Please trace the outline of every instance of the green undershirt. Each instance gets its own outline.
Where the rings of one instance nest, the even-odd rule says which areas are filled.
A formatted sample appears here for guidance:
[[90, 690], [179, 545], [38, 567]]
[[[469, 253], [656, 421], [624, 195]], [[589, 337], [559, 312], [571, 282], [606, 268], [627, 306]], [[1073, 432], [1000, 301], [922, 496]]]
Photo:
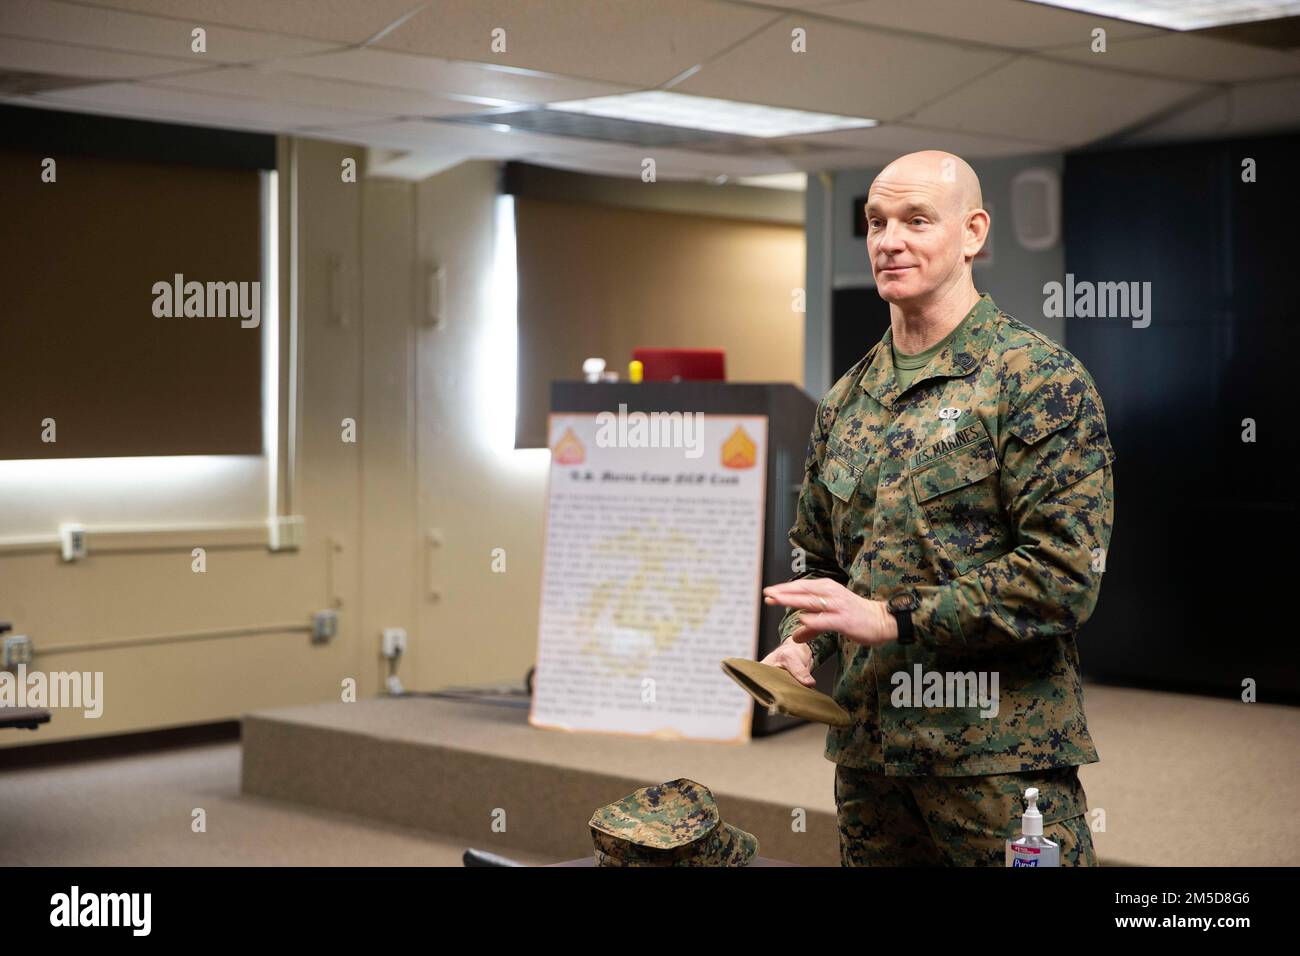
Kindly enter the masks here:
[[969, 314], [939, 342], [919, 353], [913, 354], [902, 353], [891, 343], [894, 370], [900, 393], [906, 390], [915, 379], [919, 371], [926, 367], [937, 354], [950, 344], [969, 318]]

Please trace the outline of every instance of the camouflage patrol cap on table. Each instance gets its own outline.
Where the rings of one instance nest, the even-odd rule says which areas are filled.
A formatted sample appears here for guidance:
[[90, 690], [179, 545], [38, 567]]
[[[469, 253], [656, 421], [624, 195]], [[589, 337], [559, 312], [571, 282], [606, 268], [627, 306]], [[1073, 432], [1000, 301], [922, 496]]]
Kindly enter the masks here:
[[642, 788], [616, 802], [596, 810], [589, 822], [593, 839], [597, 866], [747, 866], [757, 852], [757, 840], [753, 835], [722, 821], [715, 800], [708, 788], [692, 780], [681, 778], [661, 784]]

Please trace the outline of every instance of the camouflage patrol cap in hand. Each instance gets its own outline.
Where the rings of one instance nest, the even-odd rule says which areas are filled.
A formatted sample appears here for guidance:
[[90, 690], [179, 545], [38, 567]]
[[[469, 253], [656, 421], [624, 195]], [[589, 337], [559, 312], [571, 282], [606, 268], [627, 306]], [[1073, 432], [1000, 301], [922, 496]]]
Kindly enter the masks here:
[[589, 821], [593, 839], [597, 866], [747, 866], [757, 852], [757, 840], [753, 835], [722, 821], [715, 800], [707, 787], [688, 779], [680, 778], [669, 782], [640, 789], [618, 801], [597, 810]]

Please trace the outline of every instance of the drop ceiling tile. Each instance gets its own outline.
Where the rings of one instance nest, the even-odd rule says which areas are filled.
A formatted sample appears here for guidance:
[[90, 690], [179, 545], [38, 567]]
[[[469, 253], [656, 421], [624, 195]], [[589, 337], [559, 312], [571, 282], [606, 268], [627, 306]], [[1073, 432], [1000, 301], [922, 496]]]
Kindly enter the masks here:
[[1091, 31], [1099, 26], [1106, 29], [1108, 39], [1161, 33], [1151, 26], [1064, 10], [1017, 0], [925, 0], [851, 0], [815, 9], [818, 15], [845, 19], [873, 26], [1017, 49], [1034, 49], [1075, 44], [1086, 50], [1092, 40]]
[[459, 144], [451, 139], [440, 139], [438, 134], [441, 126], [420, 121], [391, 118], [386, 120], [375, 120], [336, 124], [332, 126], [318, 128], [315, 132], [319, 134], [326, 133], [332, 140], [361, 143], [380, 148], [405, 150], [418, 149], [432, 152], [459, 150]]
[[[948, 43], [900, 37], [854, 26], [787, 17], [710, 63], [672, 89], [677, 92], [889, 121], [975, 79], [1016, 54], [957, 48]], [[797, 27], [806, 28], [807, 52], [797, 53], [791, 51], [791, 31]]]
[[159, 110], [142, 111], [137, 108], [112, 102], [80, 101], [73, 98], [64, 99], [54, 94], [0, 97], [0, 102], [40, 109], [64, 111], [147, 120], [169, 123], [231, 129], [240, 131], [276, 133], [282, 131], [279, 127], [250, 118], [226, 119], [221, 117], [194, 115], [181, 111]]
[[423, 150], [431, 155], [444, 148], [448, 151], [454, 151], [454, 146], [443, 147], [429, 139], [416, 136], [415, 131], [405, 128], [406, 121], [392, 117], [384, 119], [376, 119], [303, 128], [297, 130], [298, 134], [338, 142], [356, 143], [376, 148], [407, 151], [412, 150]]
[[[716, 0], [570, 0], [562, 3], [521, 3], [516, 0], [440, 0], [374, 44], [381, 49], [498, 64], [636, 86], [656, 85], [705, 60], [781, 15], [778, 11]], [[506, 52], [492, 52], [492, 30], [505, 30]]]
[[643, 158], [649, 157], [655, 160], [657, 175], [663, 178], [703, 178], [725, 173], [731, 175], [753, 175], [790, 170], [794, 168], [784, 157], [759, 157], [721, 156], [664, 148], [642, 149], [513, 131], [507, 132], [453, 123], [402, 121], [339, 126], [315, 131], [332, 139], [376, 146], [442, 154], [457, 153], [469, 158], [520, 159], [544, 156], [566, 156], [571, 168], [628, 176], [640, 176]]
[[205, 69], [190, 60], [128, 54], [36, 40], [0, 36], [0, 70], [8, 70], [102, 79], [135, 79]]
[[367, 114], [338, 108], [324, 108], [308, 105], [280, 103], [244, 97], [222, 96], [145, 84], [112, 83], [68, 91], [39, 95], [37, 99], [84, 107], [101, 107], [144, 119], [161, 119], [184, 117], [193, 122], [222, 121], [224, 125], [246, 123], [262, 129], [291, 130], [295, 128], [345, 124], [367, 118]]
[[161, 84], [171, 89], [185, 89], [325, 107], [336, 107], [390, 116], [397, 115], [422, 116], [447, 115], [477, 111], [481, 106], [456, 101], [428, 92], [423, 92], [246, 68], [229, 68], [169, 79]]
[[966, 158], [1004, 156], [1059, 149], [1064, 143], [1054, 141], [1021, 139], [1002, 135], [984, 135], [947, 129], [913, 126], [902, 124], [885, 124], [866, 129], [836, 131], [800, 138], [819, 145], [831, 145], [887, 152], [891, 159], [910, 152], [931, 149], [942, 149]]
[[255, 61], [280, 56], [298, 55], [328, 49], [332, 45], [316, 41], [217, 26], [206, 27], [206, 53], [191, 53], [191, 30], [199, 24], [53, 0], [5, 0], [0, 5], [0, 34], [87, 46], [112, 51], [173, 57], [206, 66], [222, 63]]
[[[719, 157], [710, 159], [692, 157], [666, 157], [656, 160], [656, 181], [711, 181], [722, 175], [732, 179], [739, 177], [796, 171], [789, 163], [781, 162], [744, 160], [738, 157]], [[518, 157], [523, 161], [579, 172], [639, 180], [641, 176], [640, 159], [631, 158], [544, 153]]]
[[1106, 53], [1092, 53], [1087, 48], [1053, 54], [1067, 59], [1080, 61], [1094, 67], [1124, 69], [1142, 73], [1203, 82], [1232, 82], [1300, 76], [1300, 59], [1295, 54], [1216, 39], [1185, 34], [1170, 33], [1154, 37], [1108, 42]]
[[[624, 159], [617, 157], [607, 157], [595, 158], [583, 155], [536, 153], [518, 157], [520, 161], [553, 168], [588, 174], [616, 177], [629, 180], [640, 179], [640, 165], [631, 165]], [[694, 170], [681, 168], [657, 170], [657, 180], [662, 181], [700, 181], [705, 176]]]
[[815, 161], [810, 158], [794, 157], [794, 166], [811, 174], [824, 171], [856, 170], [883, 167], [896, 158], [900, 154], [890, 151], [855, 150], [844, 149], [829, 152], [818, 156]]
[[627, 179], [640, 179], [639, 167], [631, 167], [623, 157], [593, 157], [581, 154], [572, 155], [561, 153], [528, 153], [520, 156], [518, 161], [564, 170], [595, 175], [609, 176]]
[[1227, 106], [1230, 113], [1230, 124], [1234, 133], [1253, 133], [1268, 130], [1295, 130], [1300, 124], [1300, 110], [1296, 107], [1300, 102], [1300, 79], [1291, 78], [1282, 80], [1230, 87], [1226, 92]]
[[603, 151], [609, 147], [599, 144], [584, 145], [580, 140], [514, 131], [499, 131], [489, 127], [421, 120], [394, 119], [387, 122], [338, 123], [328, 129], [332, 138], [395, 148], [461, 151], [468, 155], [487, 157], [513, 158], [527, 152], [548, 151]]
[[1300, 103], [1300, 78], [1232, 86], [1150, 126], [1134, 132], [1124, 138], [1124, 143], [1166, 142], [1179, 140], [1227, 137], [1297, 129], [1300, 124], [1296, 103]]
[[923, 108], [907, 118], [913, 125], [945, 128], [994, 136], [1002, 135], [1035, 141], [1082, 145], [1111, 134], [1175, 105], [1199, 90], [1192, 84], [1154, 79], [1141, 79], [1102, 70], [1025, 57], [954, 91], [950, 95]]
[[362, 43], [418, 6], [419, 0], [129, 0], [80, 0], [83, 4], [189, 21], [194, 25], [217, 25], [261, 32], [268, 32], [338, 43]]
[[797, 169], [785, 156], [752, 156], [707, 154], [687, 150], [667, 148], [638, 149], [631, 147], [615, 147], [603, 150], [569, 149], [547, 151], [554, 155], [566, 157], [577, 168], [581, 160], [590, 160], [592, 171], [609, 170], [610, 174], [640, 178], [645, 158], [654, 159], [656, 178], [712, 178], [722, 175], [733, 177], [788, 172]]
[[380, 150], [371, 150], [366, 159], [365, 177], [395, 178], [417, 182], [451, 168], [465, 161], [467, 157], [454, 151], [445, 153]]
[[419, 90], [436, 90], [441, 93], [496, 102], [525, 104], [549, 102], [632, 91], [633, 87], [556, 75], [500, 68], [493, 64], [483, 64], [365, 48], [283, 60], [272, 65], [273, 70]]

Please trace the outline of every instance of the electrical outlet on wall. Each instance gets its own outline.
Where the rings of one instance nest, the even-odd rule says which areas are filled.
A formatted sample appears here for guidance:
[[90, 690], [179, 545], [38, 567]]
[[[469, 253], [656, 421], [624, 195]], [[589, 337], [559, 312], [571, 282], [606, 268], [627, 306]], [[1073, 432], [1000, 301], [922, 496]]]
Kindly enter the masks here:
[[384, 628], [382, 634], [381, 648], [383, 657], [392, 660], [406, 651], [407, 632], [404, 628]]
[[313, 614], [313, 620], [312, 643], [327, 643], [337, 635], [338, 625], [338, 615], [336, 611], [330, 610], [323, 610]]
[[30, 637], [23, 635], [6, 635], [3, 639], [3, 668], [11, 668], [23, 664], [30, 665], [32, 661], [33, 647]]
[[85, 558], [87, 554], [86, 543], [86, 533], [83, 525], [74, 523], [64, 523], [59, 526], [62, 558], [65, 562], [75, 561]]

